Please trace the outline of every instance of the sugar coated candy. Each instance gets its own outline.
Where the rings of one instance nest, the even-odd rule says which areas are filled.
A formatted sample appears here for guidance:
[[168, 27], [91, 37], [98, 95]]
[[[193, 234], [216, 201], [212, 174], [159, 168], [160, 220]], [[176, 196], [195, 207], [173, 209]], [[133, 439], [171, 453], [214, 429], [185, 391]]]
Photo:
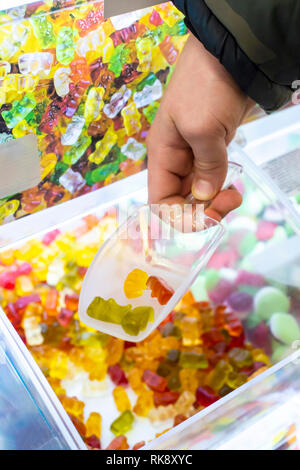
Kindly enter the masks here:
[[287, 313], [290, 306], [290, 302], [287, 296], [280, 290], [274, 287], [268, 286], [269, 287], [264, 287], [260, 290], [259, 290], [254, 299], [254, 305], [256, 313], [264, 320], [269, 320], [273, 313], [280, 312]]

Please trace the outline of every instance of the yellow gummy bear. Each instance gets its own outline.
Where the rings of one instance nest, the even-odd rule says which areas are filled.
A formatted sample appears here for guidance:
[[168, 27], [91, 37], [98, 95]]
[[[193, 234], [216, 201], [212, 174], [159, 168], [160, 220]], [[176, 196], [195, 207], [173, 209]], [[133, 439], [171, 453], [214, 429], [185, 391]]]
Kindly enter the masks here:
[[140, 113], [139, 112], [134, 102], [133, 102], [122, 109], [121, 114], [123, 118], [124, 124], [127, 134], [129, 137], [133, 135], [138, 133], [141, 129]]
[[147, 273], [139, 269], [135, 269], [129, 273], [124, 283], [124, 290], [126, 297], [130, 299], [140, 297], [142, 296], [145, 289], [147, 289], [147, 282], [149, 277]]
[[91, 88], [88, 94], [87, 99], [85, 105], [84, 116], [87, 123], [97, 120], [104, 105], [103, 98], [105, 91], [106, 90], [102, 87], [96, 87], [98, 88], [93, 87], [95, 88]]
[[94, 163], [98, 165], [103, 162], [103, 161], [114, 146], [116, 144], [117, 140], [117, 136], [115, 132], [114, 132], [112, 128], [110, 128], [106, 133], [103, 139], [96, 143], [96, 150], [89, 156], [89, 160]]

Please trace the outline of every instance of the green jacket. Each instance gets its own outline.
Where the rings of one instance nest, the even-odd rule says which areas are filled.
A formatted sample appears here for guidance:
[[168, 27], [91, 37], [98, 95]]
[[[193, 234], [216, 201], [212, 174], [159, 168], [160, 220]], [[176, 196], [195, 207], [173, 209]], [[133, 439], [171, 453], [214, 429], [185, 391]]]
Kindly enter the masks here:
[[293, 82], [300, 79], [300, 1], [294, 0], [173, 0], [174, 4], [185, 14], [187, 26], [212, 54], [216, 56], [234, 78], [244, 92], [258, 103], [269, 113], [281, 107], [289, 101], [295, 88]]

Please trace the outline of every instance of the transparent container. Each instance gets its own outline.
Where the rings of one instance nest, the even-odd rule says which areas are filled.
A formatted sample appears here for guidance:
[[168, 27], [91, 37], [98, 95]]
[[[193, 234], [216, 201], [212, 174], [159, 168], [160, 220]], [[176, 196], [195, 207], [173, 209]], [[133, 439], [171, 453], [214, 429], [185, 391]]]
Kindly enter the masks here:
[[267, 450], [300, 449], [300, 350], [251, 381], [191, 418], [148, 444], [144, 449], [162, 450]]
[[[299, 216], [290, 201], [240, 149], [234, 148], [231, 158], [243, 165], [244, 174], [236, 184], [245, 197], [240, 209], [228, 216], [224, 222], [227, 234], [220, 246], [207, 263], [207, 269], [201, 273], [192, 286], [192, 292], [196, 301], [208, 300], [213, 304], [224, 303], [238, 313], [243, 325], [246, 336], [254, 349], [262, 348], [270, 358], [273, 365], [258, 376], [184, 422], [179, 427], [169, 431], [155, 441], [155, 435], [173, 426], [172, 419], [153, 424], [148, 418], [136, 417], [134, 428], [127, 436], [130, 447], [140, 440], [145, 440], [149, 448], [216, 448], [222, 446], [241, 447], [246, 444], [236, 440], [240, 430], [244, 437], [248, 427], [253, 430], [251, 446], [258, 449], [261, 445], [260, 431], [265, 429], [270, 440], [262, 445], [268, 448], [279, 445], [280, 441], [276, 441], [276, 433], [282, 435], [284, 426], [288, 427], [287, 436], [299, 425], [291, 419], [293, 409], [297, 409], [299, 365], [294, 362], [298, 360], [299, 338], [291, 335], [290, 331], [282, 333], [278, 317], [272, 318], [274, 314], [288, 315], [288, 320], [297, 334], [300, 319], [299, 294], [299, 226]], [[71, 268], [78, 265], [78, 246], [73, 246], [72, 233], [78, 233], [80, 249], [93, 258], [103, 241], [101, 223], [89, 232], [81, 234], [82, 222], [87, 215], [104, 214], [114, 204], [118, 205], [120, 214], [127, 218], [126, 206], [145, 204], [147, 200], [146, 177], [145, 172], [125, 182], [118, 182], [98, 192], [67, 203], [16, 222], [12, 225], [0, 228], [1, 240], [9, 240], [5, 247], [3, 242], [0, 255], [8, 249], [15, 250], [33, 241], [40, 241], [49, 230], [58, 230], [69, 237], [67, 243], [61, 244], [60, 253], [46, 265], [47, 274], [66, 257]], [[114, 437], [109, 429], [112, 421], [120, 415], [114, 404], [112, 393], [114, 385], [107, 376], [101, 381], [96, 394], [87, 372], [78, 371], [70, 366], [70, 376], [62, 383], [69, 397], [76, 396], [85, 403], [85, 420], [92, 410], [102, 414], [103, 424], [102, 447], [105, 448]], [[15, 331], [10, 327], [17, 345], [22, 351], [19, 362], [14, 365], [20, 374], [27, 367], [43, 385], [36, 394], [44, 399], [46, 394], [54, 405], [48, 409], [54, 422], [63, 422], [72, 434], [77, 433], [37, 366]], [[98, 346], [103, 339], [100, 333], [79, 325], [78, 350], [91, 338]], [[264, 421], [259, 421], [259, 416], [268, 418], [269, 409], [276, 416], [287, 417], [287, 422], [281, 421], [279, 428], [264, 427]], [[275, 289], [279, 299], [274, 308], [274, 299], [261, 311], [262, 290], [268, 288]], [[48, 290], [62, 282], [66, 272], [58, 272], [56, 280], [51, 279], [47, 285]], [[43, 262], [48, 263], [49, 245], [42, 253]], [[135, 393], [128, 387], [129, 398], [134, 403], [136, 399]], [[115, 231], [114, 223], [108, 217], [104, 222]], [[257, 134], [265, 125], [263, 119], [256, 127]], [[288, 125], [285, 112], [281, 126]], [[290, 409], [278, 410], [283, 403]], [[8, 324], [3, 310], [0, 317]], [[89, 397], [85, 392], [85, 386], [89, 387]], [[121, 201], [117, 200], [119, 193], [123, 196]], [[240, 292], [244, 298], [241, 306]], [[47, 369], [42, 367], [42, 371], [47, 375]], [[196, 438], [201, 435], [201, 442]]]
[[[107, 240], [94, 259], [85, 277], [82, 288], [83, 294], [80, 298], [79, 312], [82, 322], [101, 331], [125, 340], [138, 342], [143, 340], [159, 325], [178, 303], [197, 277], [220, 242], [224, 233], [222, 225], [210, 218], [202, 215], [198, 230], [188, 233], [162, 221], [160, 215], [153, 212], [150, 206], [143, 206], [125, 222], [121, 226], [113, 236]], [[88, 315], [88, 308], [94, 299], [99, 296], [105, 299], [114, 299], [118, 305], [126, 306], [130, 304], [131, 308], [148, 307], [153, 309], [154, 317], [138, 335], [128, 334], [121, 325], [98, 320]], [[168, 302], [162, 305], [159, 298], [152, 296], [152, 291], [147, 288], [139, 298], [127, 298], [124, 289], [124, 282], [128, 276], [134, 269], [138, 269], [150, 276], [162, 279], [166, 282], [171, 296]]]
[[79, 435], [65, 412], [24, 345], [5, 316], [1, 315], [0, 320], [0, 450], [72, 450], [86, 448]]

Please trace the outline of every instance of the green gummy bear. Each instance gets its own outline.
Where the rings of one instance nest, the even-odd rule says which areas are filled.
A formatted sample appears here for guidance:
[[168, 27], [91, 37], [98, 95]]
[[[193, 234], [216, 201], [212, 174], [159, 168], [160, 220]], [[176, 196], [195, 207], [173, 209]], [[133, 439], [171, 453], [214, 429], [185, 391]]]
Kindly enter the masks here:
[[120, 163], [117, 160], [116, 162], [105, 164], [94, 170], [86, 173], [85, 177], [87, 184], [91, 186], [94, 184], [98, 182], [105, 181], [107, 177], [118, 172]]
[[2, 116], [8, 128], [11, 129], [13, 128], [27, 116], [35, 107], [37, 103], [33, 95], [28, 93], [19, 101], [14, 101], [12, 108], [8, 111], [3, 111]]
[[74, 31], [69, 27], [62, 27], [59, 32], [57, 40], [57, 44], [56, 51], [57, 59], [61, 64], [66, 65], [70, 64], [74, 58], [76, 45], [74, 39]]
[[82, 135], [81, 135], [75, 145], [74, 145], [66, 152], [65, 153], [63, 157], [63, 162], [66, 164], [70, 165], [74, 165], [84, 154], [91, 144], [92, 142], [92, 138], [88, 136]]
[[138, 335], [140, 331], [144, 331], [146, 328], [148, 323], [154, 320], [154, 311], [152, 307], [137, 307], [132, 310], [125, 315], [122, 320], [121, 325], [125, 332], [130, 335], [134, 336]]
[[116, 78], [120, 76], [122, 71], [123, 65], [127, 64], [129, 53], [130, 55], [130, 50], [126, 48], [125, 44], [120, 44], [115, 48], [110, 60], [108, 69], [113, 72], [115, 74]]
[[31, 22], [33, 26], [34, 33], [36, 37], [42, 46], [42, 47], [46, 49], [56, 42], [56, 40], [55, 36], [53, 32], [53, 27], [51, 23], [47, 20], [46, 16], [37, 16], [39, 17], [32, 18]]
[[92, 318], [105, 322], [113, 323], [117, 324], [121, 324], [122, 318], [131, 310], [132, 306], [130, 305], [125, 306], [121, 306], [113, 299], [105, 300], [100, 297], [96, 297], [89, 306], [87, 310], [87, 314]]
[[208, 362], [206, 356], [202, 354], [195, 352], [184, 352], [180, 354], [180, 359], [179, 363], [182, 368], [191, 369], [206, 369], [208, 366]]
[[131, 430], [134, 421], [134, 417], [133, 413], [129, 410], [125, 410], [111, 425], [110, 430], [117, 436], [126, 434], [127, 432]]

